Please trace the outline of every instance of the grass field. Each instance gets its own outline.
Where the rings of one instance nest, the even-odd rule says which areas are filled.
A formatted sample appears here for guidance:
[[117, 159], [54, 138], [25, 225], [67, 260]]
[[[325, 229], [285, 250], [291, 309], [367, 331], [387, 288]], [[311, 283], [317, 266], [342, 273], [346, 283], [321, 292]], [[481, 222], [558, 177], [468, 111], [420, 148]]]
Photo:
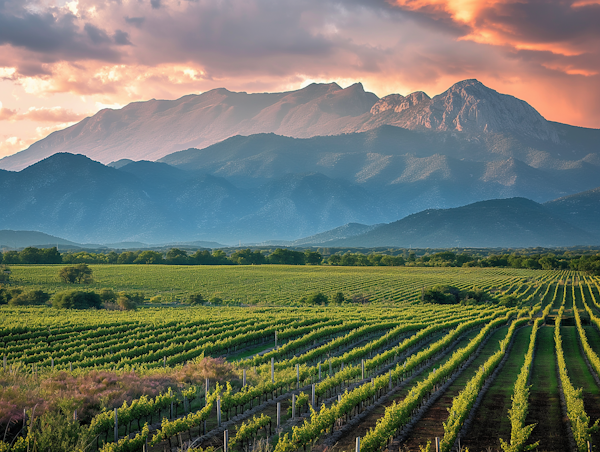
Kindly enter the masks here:
[[[473, 452], [501, 450], [499, 438], [510, 440], [514, 428], [509, 418], [515, 382], [525, 359], [533, 323], [540, 324], [529, 380], [530, 387], [525, 424], [537, 424], [525, 444], [539, 443], [538, 451], [569, 451], [568, 433], [572, 423], [562, 414], [553, 327], [563, 309], [560, 330], [569, 379], [575, 388], [582, 388], [583, 409], [593, 423], [600, 414], [600, 390], [578, 344], [584, 330], [593, 351], [600, 352], [598, 280], [570, 272], [483, 268], [456, 268], [272, 266], [137, 266], [93, 265], [95, 281], [88, 288], [144, 293], [147, 298], [160, 294], [166, 302], [180, 302], [193, 292], [243, 303], [248, 306], [193, 307], [178, 303], [172, 306], [145, 304], [136, 311], [62, 310], [45, 307], [0, 307], [0, 353], [5, 359], [0, 370], [0, 426], [8, 442], [0, 441], [0, 452], [32, 450], [57, 431], [69, 429], [77, 440], [34, 450], [142, 451], [147, 439], [149, 451], [223, 449], [223, 428], [229, 433], [231, 451], [246, 451], [253, 440], [266, 439], [265, 452], [354, 450], [357, 437], [361, 437], [361, 452], [420, 450], [427, 442], [454, 437], [446, 426], [451, 406], [465, 417], [471, 413], [474, 421], [460, 443]], [[442, 305], [421, 303], [421, 291], [439, 283], [464, 289], [479, 288], [500, 295], [512, 294], [523, 303], [518, 307]], [[54, 292], [73, 287], [58, 281], [58, 266], [12, 266], [12, 284]], [[481, 388], [475, 384], [483, 366], [497, 352], [508, 357], [475, 411], [469, 403], [453, 405], [456, 400], [474, 400]], [[315, 292], [367, 296], [371, 303], [305, 307], [295, 306], [304, 295]], [[38, 418], [29, 428], [29, 436], [22, 430], [24, 409], [27, 419]], [[118, 443], [113, 442], [115, 407], [118, 413]], [[600, 434], [589, 431], [588, 440], [600, 446]], [[509, 354], [500, 341], [511, 338], [515, 339]], [[486, 339], [480, 354], [469, 364], [464, 364]], [[270, 417], [265, 425], [251, 423], [259, 415]], [[584, 325], [580, 330], [573, 319], [576, 308]], [[292, 395], [298, 402], [294, 420], [291, 415]], [[276, 424], [278, 402], [281, 409], [280, 429]], [[440, 389], [449, 377], [457, 377], [447, 388]], [[217, 399], [221, 410], [221, 429], [217, 417]], [[425, 404], [436, 392], [440, 397], [429, 405]], [[311, 416], [312, 390], [317, 401]]]

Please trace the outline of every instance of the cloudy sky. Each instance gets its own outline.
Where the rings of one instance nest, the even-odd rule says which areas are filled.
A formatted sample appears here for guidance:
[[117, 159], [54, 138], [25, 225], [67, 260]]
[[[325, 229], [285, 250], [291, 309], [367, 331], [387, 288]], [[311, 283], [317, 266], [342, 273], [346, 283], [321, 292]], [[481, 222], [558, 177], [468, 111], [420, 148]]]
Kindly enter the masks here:
[[7, 0], [0, 0], [0, 157], [15, 153], [53, 131], [67, 126], [106, 107], [116, 108], [133, 101], [155, 98], [170, 99], [223, 86], [233, 91], [270, 92], [298, 89], [310, 83], [335, 81], [344, 87], [358, 81], [378, 96], [422, 90], [433, 96], [460, 80], [474, 77], [493, 89], [526, 100], [548, 119], [586, 127], [600, 127], [600, 0], [477, 1], [473, 0]]

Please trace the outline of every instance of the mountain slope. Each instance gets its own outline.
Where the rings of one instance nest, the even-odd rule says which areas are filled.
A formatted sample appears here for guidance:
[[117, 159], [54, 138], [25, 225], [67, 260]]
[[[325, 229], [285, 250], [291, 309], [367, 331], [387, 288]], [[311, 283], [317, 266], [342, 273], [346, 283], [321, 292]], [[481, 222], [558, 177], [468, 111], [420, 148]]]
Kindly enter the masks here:
[[[96, 160], [106, 163], [127, 159], [138, 160], [156, 160], [175, 151], [192, 147], [204, 148], [232, 136], [271, 133], [299, 138], [334, 135], [372, 130], [384, 125], [393, 125], [430, 134], [444, 132], [455, 134], [457, 141], [468, 141], [474, 149], [483, 146], [479, 153], [503, 153], [515, 143], [526, 150], [528, 146], [548, 152], [553, 156], [562, 153], [572, 160], [571, 151], [577, 147], [578, 154], [598, 153], [598, 147], [585, 145], [581, 135], [589, 135], [585, 129], [567, 130], [545, 120], [530, 104], [510, 96], [498, 93], [475, 80], [465, 80], [454, 85], [444, 92], [430, 99], [426, 94], [419, 92], [404, 96], [393, 94], [380, 99], [365, 91], [360, 83], [343, 89], [336, 84], [312, 84], [299, 90], [281, 93], [235, 93], [222, 88], [209, 91], [199, 95], [188, 95], [176, 100], [154, 100], [132, 103], [118, 110], [106, 109], [66, 129], [55, 132], [32, 145], [26, 150], [0, 160], [0, 168], [18, 170], [57, 152], [83, 153]], [[568, 144], [572, 141], [579, 143], [573, 148]], [[521, 156], [514, 155], [521, 160], [528, 161]]]
[[591, 190], [558, 199], [545, 203], [544, 206], [555, 215], [574, 225], [600, 236], [600, 187]]
[[48, 247], [55, 246], [66, 245], [71, 247], [74, 246], [80, 247], [81, 245], [61, 238], [35, 231], [0, 230], [0, 248], [4, 247], [13, 248], [21, 248], [31, 246], [44, 246]]
[[573, 226], [535, 202], [521, 198], [484, 201], [457, 208], [441, 210], [426, 210], [390, 224], [382, 225], [364, 234], [341, 240], [327, 242], [327, 246], [360, 246], [367, 247], [384, 246], [432, 248], [457, 247], [501, 247], [568, 246], [600, 243], [598, 237]]
[[433, 207], [451, 207], [489, 198], [520, 196], [543, 202], [600, 185], [600, 167], [589, 160], [585, 149], [574, 151], [575, 155], [566, 155], [581, 160], [562, 160], [553, 143], [547, 142], [548, 151], [534, 148], [527, 142], [522, 143], [502, 136], [489, 134], [486, 141], [461, 139], [451, 132], [428, 134], [390, 126], [383, 126], [371, 131], [344, 135], [301, 139], [268, 134], [259, 134], [246, 137], [236, 136], [204, 149], [189, 149], [168, 155], [159, 161], [188, 170], [199, 170], [242, 184], [257, 185], [287, 173], [299, 173], [320, 172], [331, 178], [346, 180], [379, 191], [395, 191], [404, 196], [406, 204], [439, 184], [439, 190], [447, 195], [447, 202], [440, 204], [416, 203], [415, 210], [396, 210], [396, 217]]

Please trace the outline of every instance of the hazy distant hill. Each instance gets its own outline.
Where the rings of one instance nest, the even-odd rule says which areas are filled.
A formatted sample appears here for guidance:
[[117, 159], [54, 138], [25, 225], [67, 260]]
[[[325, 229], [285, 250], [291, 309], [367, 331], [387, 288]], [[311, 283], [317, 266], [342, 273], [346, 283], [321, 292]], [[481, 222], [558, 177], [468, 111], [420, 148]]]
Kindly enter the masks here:
[[0, 230], [0, 248], [4, 247], [11, 248], [21, 248], [30, 246], [47, 247], [58, 246], [60, 250], [61, 245], [72, 247], [81, 245], [64, 239], [39, 232], [35, 231]]
[[454, 209], [426, 210], [389, 224], [379, 226], [363, 234], [344, 239], [326, 242], [328, 246], [350, 247], [354, 246], [373, 247], [389, 246], [400, 247], [439, 248], [463, 246], [472, 247], [501, 247], [570, 246], [588, 244], [600, 244], [600, 237], [587, 232], [564, 221], [560, 216], [556, 216], [543, 206], [530, 200], [519, 198], [483, 201]]
[[[464, 175], [462, 180], [456, 174], [447, 180], [425, 179], [403, 186], [394, 184], [379, 189], [318, 173], [289, 174], [250, 188], [240, 188], [224, 178], [193, 171], [185, 171], [162, 163], [141, 161], [127, 164], [118, 169], [106, 166], [80, 155], [58, 154], [19, 172], [0, 171], [0, 225], [12, 230], [36, 230], [79, 243], [111, 243], [130, 242], [160, 244], [195, 242], [200, 246], [213, 247], [215, 242], [227, 244], [287, 241], [294, 245], [323, 244], [330, 246], [455, 246], [460, 242], [464, 246], [538, 246], [596, 244], [596, 218], [600, 217], [599, 191], [595, 190], [542, 205], [523, 199], [489, 201], [449, 210], [428, 210], [397, 221], [404, 209], [418, 209], [419, 204], [441, 204], [464, 197], [461, 193], [477, 186]], [[531, 175], [523, 183], [535, 184], [535, 178]], [[515, 161], [515, 168], [529, 167]], [[366, 226], [371, 223], [391, 223], [384, 225]]]
[[552, 213], [581, 228], [600, 236], [600, 187], [595, 189], [561, 198], [545, 203], [544, 206]]
[[[535, 109], [523, 101], [488, 88], [475, 80], [464, 80], [452, 86], [445, 92], [431, 98], [420, 92], [405, 96], [394, 94], [379, 99], [374, 94], [365, 92], [361, 84], [355, 84], [343, 90], [336, 84], [312, 84], [300, 90], [282, 93], [236, 93], [220, 88], [197, 95], [188, 95], [176, 100], [154, 100], [132, 103], [118, 110], [106, 109], [66, 129], [55, 132], [19, 153], [0, 160], [0, 168], [18, 170], [58, 152], [82, 153], [98, 161], [106, 163], [127, 159], [138, 160], [156, 160], [178, 150], [190, 148], [205, 148], [232, 136], [268, 133], [301, 138], [332, 135], [372, 130], [385, 125], [391, 125], [435, 136], [434, 140], [450, 140], [449, 149], [454, 141], [462, 148], [472, 149], [469, 160], [489, 161], [489, 153], [502, 160], [512, 156], [529, 164], [534, 160], [542, 166], [554, 165], [553, 159], [578, 161], [586, 157], [598, 165], [598, 131], [570, 127], [546, 121]], [[413, 153], [410, 140], [394, 144], [401, 154]], [[515, 148], [519, 148], [519, 155], [514, 155]], [[311, 167], [310, 172], [319, 171]]]
[[340, 240], [366, 233], [376, 228], [381, 225], [367, 225], [355, 223], [349, 223], [337, 228], [294, 241], [289, 243], [290, 246], [296, 246], [311, 245], [315, 244], [328, 246], [326, 245], [336, 240]]
[[278, 178], [252, 189], [240, 189], [223, 178], [194, 172], [186, 172], [162, 163], [148, 162], [133, 162], [118, 169], [105, 166], [84, 156], [64, 153], [55, 155], [19, 172], [0, 171], [0, 222], [5, 228], [38, 230], [82, 243], [109, 243], [126, 242], [161, 243], [204, 241], [225, 243], [252, 242], [274, 239], [294, 239], [336, 227], [341, 223], [363, 222], [386, 213], [382, 203], [363, 188], [342, 180], [335, 180], [318, 173], [302, 174]]

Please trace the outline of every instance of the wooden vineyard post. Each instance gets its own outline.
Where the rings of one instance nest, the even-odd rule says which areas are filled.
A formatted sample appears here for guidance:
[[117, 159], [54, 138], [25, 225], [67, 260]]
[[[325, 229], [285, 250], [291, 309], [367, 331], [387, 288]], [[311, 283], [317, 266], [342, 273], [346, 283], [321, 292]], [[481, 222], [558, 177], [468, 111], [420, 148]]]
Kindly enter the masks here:
[[331, 357], [329, 360], [329, 375], [331, 376], [333, 375], [332, 370], [332, 366]]
[[360, 437], [356, 437], [356, 441], [355, 452], [360, 452]]
[[280, 427], [281, 408], [281, 402], [277, 402], [277, 429], [281, 428]]
[[118, 441], [118, 408], [115, 408], [114, 411], [114, 416], [115, 420], [114, 425], [114, 442], [117, 443]]
[[163, 368], [166, 368], [166, 356], [163, 356]]
[[209, 387], [209, 378], [206, 378], [205, 381], [205, 406], [207, 403]]
[[275, 331], [275, 351], [278, 347], [277, 342], [278, 337], [277, 339], [277, 331]]
[[361, 379], [364, 380], [365, 378], [365, 362], [363, 358], [361, 361]]
[[301, 388], [300, 387], [300, 377], [299, 368], [299, 364], [296, 364], [297, 381], [297, 389]]
[[319, 362], [318, 365], [318, 379], [320, 382], [322, 378], [321, 371], [321, 362]]
[[436, 436], [435, 441], [436, 452], [441, 452], [440, 445], [440, 439], [441, 438], [437, 437]]
[[274, 373], [274, 357], [272, 357], [271, 360], [271, 378], [273, 384], [275, 382]]
[[228, 435], [228, 430], [225, 430], [224, 433], [224, 445], [223, 450], [224, 452], [228, 452], [228, 444], [229, 440]]
[[72, 368], [72, 364], [73, 363], [69, 362], [69, 367], [71, 374], [73, 370]]
[[316, 411], [316, 384], [313, 383], [312, 386], [312, 398], [311, 398], [313, 410], [314, 408]]
[[54, 359], [55, 358], [51, 357], [51, 370], [54, 371]]
[[295, 418], [295, 413], [296, 395], [294, 394], [292, 394], [292, 420], [296, 419]]
[[246, 369], [243, 369], [243, 386], [246, 386]]
[[170, 408], [170, 419], [171, 419], [175, 418], [174, 407], [174, 403], [175, 402], [171, 401]]

